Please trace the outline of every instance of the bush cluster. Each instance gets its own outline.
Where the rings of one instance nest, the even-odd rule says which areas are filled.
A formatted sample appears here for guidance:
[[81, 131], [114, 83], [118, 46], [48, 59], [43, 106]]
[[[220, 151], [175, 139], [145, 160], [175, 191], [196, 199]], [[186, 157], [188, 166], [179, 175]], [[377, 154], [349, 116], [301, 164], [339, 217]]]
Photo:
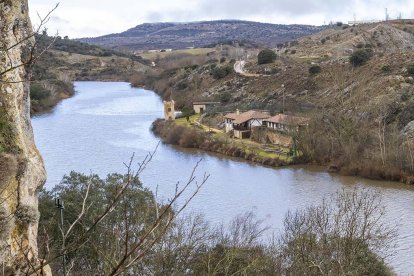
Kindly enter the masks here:
[[381, 71], [385, 73], [387, 73], [391, 71], [391, 69], [390, 65], [384, 65], [381, 67]]
[[32, 84], [30, 87], [30, 96], [31, 100], [41, 101], [50, 97], [51, 96], [51, 92], [44, 87], [43, 85], [39, 84]]
[[309, 69], [309, 73], [313, 75], [316, 74], [320, 73], [321, 71], [321, 67], [318, 65], [312, 65]]
[[372, 51], [372, 49], [368, 48], [364, 49], [359, 49], [354, 52], [350, 57], [350, 59], [349, 59], [351, 64], [356, 67], [359, 66], [363, 65], [368, 61], [370, 60], [373, 54]]
[[407, 70], [408, 74], [413, 75], [414, 75], [414, 63], [412, 64], [411, 64], [407, 66]]
[[39, 213], [37, 209], [37, 208], [27, 205], [19, 205], [16, 210], [15, 214], [14, 215], [16, 219], [17, 222], [22, 225], [27, 225], [32, 224], [37, 222], [39, 218]]
[[258, 64], [266, 64], [271, 63], [275, 61], [277, 57], [276, 53], [273, 50], [269, 49], [263, 49], [265, 50], [261, 50], [258, 55]]
[[218, 66], [214, 67], [211, 71], [211, 75], [216, 79], [221, 79], [225, 77], [233, 72], [233, 70], [232, 66], [228, 65], [224, 66]]

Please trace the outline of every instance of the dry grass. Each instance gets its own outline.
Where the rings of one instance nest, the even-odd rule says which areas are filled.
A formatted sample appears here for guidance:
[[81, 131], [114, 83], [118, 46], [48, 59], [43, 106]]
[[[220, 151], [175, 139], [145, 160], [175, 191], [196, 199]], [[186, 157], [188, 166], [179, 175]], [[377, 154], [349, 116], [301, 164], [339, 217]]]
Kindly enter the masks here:
[[162, 59], [176, 55], [184, 54], [195, 55], [206, 55], [211, 52], [213, 52], [216, 50], [213, 48], [196, 48], [194, 49], [176, 50], [169, 52], [146, 52], [139, 55], [143, 57], [144, 58], [153, 61], [157, 60], [158, 59]]

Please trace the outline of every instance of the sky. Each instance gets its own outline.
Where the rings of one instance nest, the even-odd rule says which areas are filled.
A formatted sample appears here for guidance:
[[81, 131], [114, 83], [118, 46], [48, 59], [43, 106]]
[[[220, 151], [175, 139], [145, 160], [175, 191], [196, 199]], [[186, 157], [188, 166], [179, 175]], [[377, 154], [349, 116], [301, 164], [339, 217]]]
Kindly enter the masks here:
[[347, 22], [355, 18], [358, 20], [385, 19], [385, 9], [388, 8], [388, 13], [391, 18], [396, 18], [401, 14], [402, 18], [414, 18], [414, 0], [290, 0], [144, 0], [28, 0], [29, 4], [31, 17], [34, 25], [38, 22], [38, 15], [44, 16], [59, 2], [59, 7], [53, 12], [47, 26], [49, 35], [57, 32], [62, 36], [69, 36], [70, 38], [91, 37], [121, 32], [143, 23], [164, 22], [185, 22], [224, 19], [236, 19], [281, 24], [301, 24], [320, 25], [338, 21]]

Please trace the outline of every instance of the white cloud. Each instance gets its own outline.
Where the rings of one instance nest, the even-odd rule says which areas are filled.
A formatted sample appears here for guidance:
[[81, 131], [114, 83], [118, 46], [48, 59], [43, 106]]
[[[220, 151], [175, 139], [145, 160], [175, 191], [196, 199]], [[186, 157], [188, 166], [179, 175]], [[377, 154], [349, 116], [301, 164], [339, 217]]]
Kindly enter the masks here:
[[[345, 21], [352, 20], [354, 15], [359, 19], [383, 19], [385, 15], [385, 8], [388, 8], [390, 16], [396, 18], [401, 11], [403, 18], [414, 18], [414, 1], [410, 0], [352, 0], [347, 1], [339, 0], [299, 0], [293, 1], [275, 0], [147, 0], [61, 0], [59, 8], [55, 11], [48, 25], [50, 34], [58, 31], [62, 36], [67, 35], [73, 37], [97, 36], [117, 32], [121, 32], [142, 23], [168, 21], [179, 22], [224, 19], [237, 19], [286, 24], [311, 24], [318, 25], [334, 21]], [[36, 11], [44, 15], [55, 5], [57, 0], [29, 0], [32, 19], [36, 23]]]

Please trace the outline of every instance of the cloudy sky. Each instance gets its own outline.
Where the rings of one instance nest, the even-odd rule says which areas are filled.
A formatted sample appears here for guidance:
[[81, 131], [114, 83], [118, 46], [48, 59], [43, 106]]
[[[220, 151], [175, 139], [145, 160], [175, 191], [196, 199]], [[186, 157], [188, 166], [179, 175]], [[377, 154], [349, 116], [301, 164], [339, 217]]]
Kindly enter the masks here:
[[331, 21], [352, 21], [355, 15], [357, 20], [370, 19], [384, 19], [386, 7], [391, 18], [397, 18], [401, 12], [402, 18], [414, 18], [414, 0], [408, 0], [283, 0], [28, 0], [33, 22], [37, 22], [37, 13], [44, 15], [60, 1], [60, 6], [53, 14], [48, 24], [49, 34], [58, 31], [61, 36], [67, 35], [72, 38], [104, 35], [110, 33], [121, 32], [142, 23], [151, 22], [181, 22], [222, 19], [238, 19], [272, 23], [291, 24], [295, 23], [302, 24], [322, 25]]

